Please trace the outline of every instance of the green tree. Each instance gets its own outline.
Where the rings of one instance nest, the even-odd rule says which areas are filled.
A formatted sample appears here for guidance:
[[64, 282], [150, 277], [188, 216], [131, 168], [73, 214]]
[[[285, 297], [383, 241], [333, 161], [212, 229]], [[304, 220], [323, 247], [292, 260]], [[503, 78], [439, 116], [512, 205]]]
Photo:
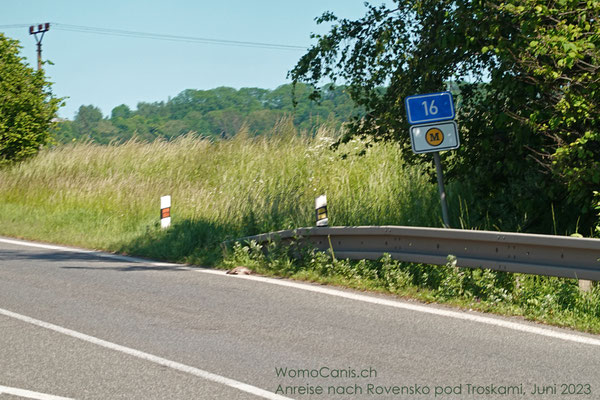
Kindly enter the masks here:
[[[365, 116], [352, 119], [348, 137], [359, 135], [377, 140], [394, 140], [404, 147], [404, 156], [412, 162], [430, 160], [428, 156], [416, 156], [411, 153], [403, 100], [405, 96], [452, 89], [460, 105], [457, 115], [462, 145], [458, 151], [441, 154], [451, 180], [472, 195], [470, 207], [482, 219], [487, 218], [503, 229], [550, 231], [554, 223], [551, 208], [557, 208], [557, 217], [565, 228], [591, 228], [594, 222], [593, 192], [600, 190], [598, 108], [600, 69], [598, 48], [600, 44], [599, 1], [550, 0], [395, 0], [393, 7], [368, 5], [365, 16], [357, 20], [339, 19], [329, 12], [322, 15], [316, 22], [333, 24], [328, 34], [312, 36], [318, 41], [299, 61], [290, 74], [295, 83], [306, 82], [315, 86], [324, 79], [341, 80], [348, 84], [347, 91], [355, 102], [365, 108]], [[316, 89], [311, 97], [317, 98], [324, 93]]]
[[98, 124], [103, 118], [103, 114], [99, 108], [92, 105], [84, 106], [83, 104], [78, 110], [73, 121], [82, 134], [87, 135], [91, 137], [95, 131]]
[[80, 107], [73, 121], [62, 121], [56, 130], [57, 139], [63, 144], [80, 138], [89, 139], [101, 144], [115, 140], [124, 141], [133, 138], [150, 141], [159, 138], [173, 138], [193, 131], [200, 135], [226, 138], [234, 136], [242, 126], [247, 125], [251, 134], [259, 134], [271, 132], [281, 119], [294, 114], [294, 122], [298, 128], [311, 131], [317, 126], [327, 121], [337, 128], [355, 111], [351, 100], [341, 86], [329, 92], [326, 100], [319, 104], [309, 100], [310, 87], [301, 84], [297, 85], [298, 93], [303, 89], [296, 108], [293, 105], [291, 85], [287, 84], [272, 90], [253, 88], [237, 89], [222, 87], [204, 91], [188, 89], [166, 102], [138, 103], [135, 111], [124, 105], [119, 105], [112, 110], [109, 118], [105, 118], [97, 107], [90, 105]]
[[[92, 105], [82, 105], [78, 110], [71, 125], [71, 129], [79, 133], [79, 138], [89, 140], [97, 139], [99, 125], [103, 118], [102, 112], [99, 108]], [[64, 129], [60, 129], [59, 133], [63, 130]]]
[[40, 148], [51, 141], [50, 129], [56, 116], [57, 111], [61, 104], [61, 99], [54, 98], [51, 91], [51, 84], [46, 81], [43, 71], [35, 71], [27, 65], [24, 58], [19, 55], [21, 47], [17, 41], [9, 38], [0, 33], [0, 165], [9, 162], [22, 160], [38, 152]]
[[131, 116], [131, 112], [130, 108], [126, 105], [125, 104], [121, 104], [121, 105], [114, 107], [111, 112], [111, 120], [116, 120], [120, 118], [124, 118], [122, 119], [128, 118]]

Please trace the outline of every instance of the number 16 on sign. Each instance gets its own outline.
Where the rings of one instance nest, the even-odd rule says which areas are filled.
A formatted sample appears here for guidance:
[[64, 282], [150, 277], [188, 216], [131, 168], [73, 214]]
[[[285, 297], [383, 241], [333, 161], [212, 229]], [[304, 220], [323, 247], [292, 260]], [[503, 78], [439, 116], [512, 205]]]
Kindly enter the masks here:
[[405, 103], [409, 124], [413, 125], [417, 124], [433, 122], [451, 120], [455, 118], [455, 114], [453, 98], [451, 92], [434, 93], [410, 96], [405, 99]]

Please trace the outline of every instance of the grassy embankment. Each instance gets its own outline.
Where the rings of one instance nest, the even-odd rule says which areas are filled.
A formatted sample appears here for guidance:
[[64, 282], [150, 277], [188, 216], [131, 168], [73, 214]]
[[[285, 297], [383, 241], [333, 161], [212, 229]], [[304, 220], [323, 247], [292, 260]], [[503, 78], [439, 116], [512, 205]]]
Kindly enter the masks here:
[[[422, 167], [404, 166], [396, 146], [376, 144], [364, 157], [353, 156], [355, 142], [342, 149], [351, 155], [344, 160], [329, 148], [330, 132], [322, 131], [314, 138], [298, 137], [290, 127], [283, 124], [275, 129], [277, 134], [253, 139], [242, 133], [232, 140], [213, 143], [193, 137], [181, 138], [171, 143], [159, 142], [148, 144], [132, 142], [120, 146], [69, 145], [46, 150], [32, 160], [0, 170], [0, 235], [4, 235], [100, 249], [201, 265], [228, 266], [244, 264], [263, 273], [317, 281], [413, 297], [421, 300], [443, 302], [465, 307], [514, 315], [600, 333], [600, 288], [584, 294], [577, 289], [577, 281], [456, 268], [398, 263], [386, 258], [376, 262], [351, 262], [307, 251], [301, 260], [291, 258], [286, 250], [271, 251], [267, 257], [253, 245], [239, 245], [224, 258], [219, 244], [225, 240], [263, 232], [313, 225], [314, 197], [327, 193], [331, 225], [401, 225], [440, 226], [436, 186], [429, 181]], [[158, 229], [159, 197], [166, 194], [173, 196], [173, 226], [165, 231]]]

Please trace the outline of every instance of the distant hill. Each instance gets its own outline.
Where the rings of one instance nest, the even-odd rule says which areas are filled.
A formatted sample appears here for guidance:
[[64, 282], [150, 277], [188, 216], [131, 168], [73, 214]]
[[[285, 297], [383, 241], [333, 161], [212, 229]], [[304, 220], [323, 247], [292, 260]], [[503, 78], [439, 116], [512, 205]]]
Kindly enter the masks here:
[[125, 141], [134, 137], [149, 141], [159, 138], [170, 139], [193, 131], [202, 136], [226, 138], [234, 136], [245, 123], [251, 134], [257, 135], [269, 132], [284, 117], [292, 118], [297, 128], [310, 131], [324, 124], [333, 127], [338, 127], [352, 116], [360, 113], [342, 86], [325, 91], [320, 102], [315, 102], [309, 99], [311, 88], [299, 83], [296, 88], [296, 107], [293, 103], [292, 84], [285, 84], [273, 90], [254, 88], [244, 88], [237, 90], [226, 86], [208, 90], [187, 89], [165, 102], [139, 103], [136, 110], [132, 110], [126, 105], [119, 105], [112, 110], [110, 116], [103, 116], [99, 108], [92, 105], [81, 106], [72, 121], [60, 121], [55, 130], [55, 137], [59, 143], [66, 143], [75, 140], [87, 139], [104, 145], [113, 141]]

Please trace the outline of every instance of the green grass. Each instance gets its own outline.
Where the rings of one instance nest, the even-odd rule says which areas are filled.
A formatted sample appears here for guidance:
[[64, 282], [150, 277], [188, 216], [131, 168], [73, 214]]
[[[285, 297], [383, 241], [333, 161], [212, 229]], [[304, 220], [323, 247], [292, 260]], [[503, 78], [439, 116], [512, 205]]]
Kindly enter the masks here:
[[[349, 155], [345, 160], [329, 148], [335, 133], [323, 129], [314, 137], [299, 136], [288, 121], [283, 121], [272, 134], [253, 138], [242, 131], [234, 140], [213, 142], [192, 136], [183, 137], [171, 142], [138, 143], [132, 142], [116, 146], [100, 146], [92, 144], [74, 144], [43, 151], [31, 160], [0, 171], [0, 234], [5, 235], [103, 249], [203, 265], [218, 263], [222, 255], [219, 244], [225, 240], [269, 231], [314, 225], [314, 198], [324, 193], [328, 196], [330, 223], [337, 225], [374, 225], [389, 224], [439, 226], [436, 192], [422, 168], [403, 165], [396, 146], [375, 144], [363, 158], [352, 154], [363, 148], [354, 142], [343, 147]], [[172, 227], [166, 232], [158, 228], [160, 195], [172, 195]]]
[[[395, 294], [399, 296], [446, 303], [461, 307], [513, 315], [596, 333], [600, 333], [600, 287], [588, 293], [579, 292], [576, 281], [443, 266], [398, 263], [387, 258], [376, 262], [336, 260], [325, 254], [302, 250], [300, 259], [292, 258], [289, 249], [271, 247], [268, 256], [252, 244], [239, 245], [224, 255], [221, 246], [223, 241], [259, 233], [314, 225], [314, 197], [327, 194], [330, 225], [394, 225], [441, 226], [437, 188], [422, 167], [403, 164], [399, 148], [392, 144], [373, 144], [364, 156], [356, 156], [363, 147], [359, 142], [349, 142], [338, 153], [329, 149], [336, 133], [322, 129], [315, 137], [299, 136], [288, 120], [284, 121], [269, 134], [253, 138], [243, 131], [232, 140], [213, 142], [193, 136], [182, 137], [172, 142], [141, 143], [133, 141], [122, 145], [100, 146], [88, 143], [68, 145], [44, 150], [37, 156], [25, 162], [0, 169], [0, 235], [100, 249], [165, 260], [220, 267], [246, 265], [263, 273]], [[172, 195], [172, 226], [167, 231], [159, 228], [160, 195]], [[468, 210], [449, 187], [451, 210], [462, 210], [453, 217], [468, 229]]]

